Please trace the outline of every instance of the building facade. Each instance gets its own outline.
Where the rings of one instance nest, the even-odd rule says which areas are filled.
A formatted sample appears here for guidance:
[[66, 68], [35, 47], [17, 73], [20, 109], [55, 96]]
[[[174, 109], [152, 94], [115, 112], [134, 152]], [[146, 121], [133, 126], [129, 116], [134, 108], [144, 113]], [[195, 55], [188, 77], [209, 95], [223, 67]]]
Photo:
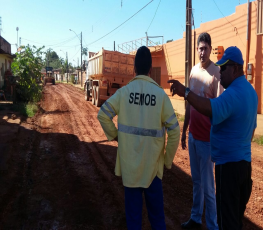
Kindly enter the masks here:
[[[242, 51], [244, 62], [244, 69], [247, 79], [256, 90], [258, 97], [258, 113], [263, 114], [263, 84], [262, 80], [263, 72], [263, 19], [262, 15], [263, 7], [262, 0], [249, 2], [249, 9], [247, 4], [238, 5], [234, 14], [216, 20], [202, 23], [198, 29], [192, 31], [192, 64], [197, 64], [199, 61], [195, 47], [199, 34], [203, 32], [207, 32], [211, 35], [212, 41], [212, 47], [211, 60], [215, 62], [222, 56], [225, 49], [230, 46], [237, 46]], [[185, 33], [182, 39], [181, 39], [164, 44], [159, 51], [152, 50], [153, 64], [153, 74], [157, 81], [165, 90], [168, 95], [170, 95], [169, 84], [167, 84], [167, 80], [172, 79], [176, 79], [184, 83], [185, 79]], [[246, 71], [249, 67], [250, 71]]]
[[4, 78], [6, 71], [11, 71], [11, 64], [13, 60], [14, 56], [14, 55], [11, 54], [11, 44], [7, 42], [4, 38], [0, 36], [0, 90], [4, 85]]

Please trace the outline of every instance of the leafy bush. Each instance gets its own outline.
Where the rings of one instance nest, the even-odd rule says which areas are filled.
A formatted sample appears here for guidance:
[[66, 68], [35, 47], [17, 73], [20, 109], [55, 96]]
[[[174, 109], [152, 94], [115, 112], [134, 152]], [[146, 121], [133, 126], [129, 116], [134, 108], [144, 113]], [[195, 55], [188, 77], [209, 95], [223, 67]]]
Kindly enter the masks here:
[[38, 107], [36, 103], [27, 103], [29, 104], [23, 103], [16, 103], [18, 104], [13, 104], [13, 108], [12, 109], [27, 117], [33, 117], [38, 110]]
[[25, 47], [21, 53], [16, 53], [16, 57], [13, 62], [11, 66], [12, 71], [14, 75], [20, 77], [19, 83], [17, 86], [17, 95], [19, 99], [25, 102], [29, 102], [38, 101], [41, 99], [41, 95], [42, 87], [37, 83], [41, 77], [41, 69], [43, 66], [42, 61], [42, 57], [41, 57], [43, 52], [41, 50], [45, 47], [38, 48], [38, 50], [35, 46], [31, 47], [29, 45]]
[[255, 136], [252, 141], [255, 142], [260, 145], [263, 145], [263, 136]]
[[176, 113], [176, 114], [178, 121], [183, 122], [184, 122], [185, 118], [185, 116], [178, 113]]
[[70, 79], [72, 84], [73, 83], [74, 85], [75, 81], [75, 76], [73, 75], [72, 74]]

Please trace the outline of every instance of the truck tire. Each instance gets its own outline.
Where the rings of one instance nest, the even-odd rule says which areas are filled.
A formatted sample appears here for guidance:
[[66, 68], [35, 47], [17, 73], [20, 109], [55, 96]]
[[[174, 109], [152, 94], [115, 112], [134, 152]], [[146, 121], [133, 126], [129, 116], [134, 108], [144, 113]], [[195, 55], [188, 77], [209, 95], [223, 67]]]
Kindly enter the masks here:
[[93, 86], [92, 89], [92, 104], [95, 105], [96, 95], [96, 86]]
[[91, 90], [87, 89], [85, 91], [85, 100], [88, 101], [90, 100], [90, 91]]
[[99, 86], [96, 86], [96, 96], [95, 103], [96, 107], [100, 107], [102, 103], [102, 100], [99, 99], [100, 95], [100, 91]]

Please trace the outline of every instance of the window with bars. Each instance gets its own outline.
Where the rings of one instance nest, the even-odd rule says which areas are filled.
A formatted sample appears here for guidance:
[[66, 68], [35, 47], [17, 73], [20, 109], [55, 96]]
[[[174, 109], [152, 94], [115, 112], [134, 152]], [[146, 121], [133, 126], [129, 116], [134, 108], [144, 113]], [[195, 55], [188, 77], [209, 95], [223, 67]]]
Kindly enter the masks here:
[[263, 0], [258, 0], [257, 18], [257, 34], [263, 34]]

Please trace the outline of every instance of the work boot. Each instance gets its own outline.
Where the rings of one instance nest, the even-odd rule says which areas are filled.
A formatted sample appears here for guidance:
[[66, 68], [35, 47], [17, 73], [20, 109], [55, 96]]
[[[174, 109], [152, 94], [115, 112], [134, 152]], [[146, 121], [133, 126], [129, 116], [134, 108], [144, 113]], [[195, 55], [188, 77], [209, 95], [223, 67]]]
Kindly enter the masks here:
[[182, 224], [181, 223], [181, 228], [184, 229], [201, 229], [202, 224], [198, 223], [197, 223], [190, 218], [188, 221]]

